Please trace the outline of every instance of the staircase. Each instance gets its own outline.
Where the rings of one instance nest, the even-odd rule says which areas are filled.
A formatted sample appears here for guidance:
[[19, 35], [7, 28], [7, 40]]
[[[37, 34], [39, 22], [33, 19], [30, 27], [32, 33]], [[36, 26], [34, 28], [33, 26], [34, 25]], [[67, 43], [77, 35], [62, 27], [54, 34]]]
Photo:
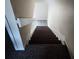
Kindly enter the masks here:
[[70, 56], [68, 51], [66, 45], [62, 45], [61, 41], [57, 40], [59, 39], [53, 34], [55, 33], [52, 33], [52, 32], [49, 28], [48, 26], [37, 26], [37, 27], [30, 41], [29, 40], [30, 46], [29, 50], [30, 49], [31, 49], [33, 58], [36, 59], [70, 59]]
[[15, 51], [13, 47], [12, 42], [11, 43], [10, 38], [7, 38], [10, 36], [7, 36], [9, 34], [6, 34], [6, 43], [5, 42], [6, 46], [5, 44], [6, 48], [5, 58], [6, 57], [5, 59], [70, 59], [70, 56], [67, 48], [66, 45], [62, 45], [61, 43], [62, 42], [58, 40], [58, 38], [53, 34], [55, 33], [52, 33], [50, 29], [48, 28], [50, 27], [44, 26], [37, 26], [37, 27], [30, 41], [29, 42], [29, 46], [25, 48], [25, 51]]
[[31, 39], [30, 44], [61, 44], [61, 41], [57, 40], [59, 39], [53, 34], [55, 33], [51, 33], [53, 32], [48, 28], [50, 27], [44, 26], [37, 26], [37, 28], [36, 28], [34, 33]]

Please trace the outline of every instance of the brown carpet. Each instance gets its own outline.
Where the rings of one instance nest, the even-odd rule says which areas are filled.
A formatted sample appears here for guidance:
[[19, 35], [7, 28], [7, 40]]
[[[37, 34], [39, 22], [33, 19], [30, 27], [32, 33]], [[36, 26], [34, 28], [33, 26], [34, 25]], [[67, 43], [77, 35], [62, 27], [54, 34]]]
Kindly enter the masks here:
[[50, 30], [48, 26], [37, 26], [31, 39], [30, 44], [61, 44], [61, 43], [51, 30]]
[[[6, 36], [6, 39], [5, 39], [5, 49], [6, 51], [5, 51], [5, 59], [70, 59], [70, 56], [68, 51], [66, 45], [63, 45], [61, 43], [59, 44], [58, 43], [56, 44], [57, 41], [58, 41], [58, 39], [56, 39], [57, 41], [54, 42], [55, 43], [51, 42], [52, 44], [50, 44], [50, 40], [48, 40], [47, 38], [48, 38], [48, 35], [46, 33], [45, 36], [43, 37], [44, 40], [41, 40], [42, 39], [42, 35], [41, 35], [42, 33], [44, 34], [45, 32], [44, 33], [40, 31], [39, 33], [37, 30], [42, 30], [43, 29], [41, 26], [40, 28], [38, 27], [36, 29], [34, 33], [35, 33], [35, 35], [37, 34], [40, 34], [41, 36], [39, 38], [41, 37], [41, 38], [37, 44], [34, 44], [34, 42], [36, 39], [35, 40], [34, 39], [32, 39], [32, 41], [31, 44], [28, 46], [28, 48], [25, 49], [25, 51], [15, 51], [13, 45], [8, 34], [7, 31], [5, 31], [6, 32], [6, 35], [5, 35]], [[56, 38], [56, 37], [54, 37], [55, 35], [53, 35], [53, 37], [52, 37], [52, 35], [51, 36], [49, 34], [50, 38], [52, 38], [52, 40], [54, 40], [53, 37]], [[50, 33], [48, 33], [48, 29], [45, 29], [46, 27], [45, 27], [44, 30], [46, 30], [46, 31], [48, 34]], [[38, 43], [42, 42], [42, 44], [38, 44]], [[47, 44], [43, 44], [43, 41], [44, 43], [47, 43]], [[48, 40], [48, 43], [47, 40]], [[48, 44], [49, 41], [49, 44]], [[33, 38], [33, 36], [32, 37]], [[45, 39], [47, 39], [45, 40]], [[47, 28], [48, 28], [48, 27]], [[39, 28], [39, 29], [38, 28]], [[50, 31], [49, 31], [50, 32]], [[36, 32], [36, 33], [35, 32]], [[38, 33], [37, 33], [38, 32]], [[41, 33], [41, 34], [40, 34]], [[38, 35], [39, 36], [39, 35]], [[47, 36], [46, 35], [47, 35]], [[35, 36], [36, 37], [36, 36]], [[47, 37], [47, 38], [46, 37]], [[45, 38], [45, 39], [44, 38]], [[33, 40], [34, 40], [34, 41]], [[37, 42], [37, 41], [36, 41]], [[45, 41], [45, 42], [44, 41]]]

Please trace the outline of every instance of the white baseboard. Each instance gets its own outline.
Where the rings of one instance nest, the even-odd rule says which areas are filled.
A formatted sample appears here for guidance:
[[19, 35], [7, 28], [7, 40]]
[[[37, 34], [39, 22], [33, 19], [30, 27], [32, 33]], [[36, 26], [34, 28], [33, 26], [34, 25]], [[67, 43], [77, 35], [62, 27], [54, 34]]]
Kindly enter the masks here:
[[58, 41], [59, 39], [64, 46], [65, 43], [65, 36], [57, 30], [55, 26], [50, 27], [49, 25], [49, 27], [51, 30], [56, 36], [57, 38], [58, 36]]

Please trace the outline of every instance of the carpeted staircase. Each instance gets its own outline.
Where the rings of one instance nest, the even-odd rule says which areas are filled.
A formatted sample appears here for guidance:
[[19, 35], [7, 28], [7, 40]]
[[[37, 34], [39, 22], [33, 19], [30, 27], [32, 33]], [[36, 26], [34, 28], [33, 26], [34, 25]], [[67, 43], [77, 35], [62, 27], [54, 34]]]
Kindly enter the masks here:
[[[6, 46], [5, 44], [6, 48], [6, 59], [70, 59], [70, 56], [67, 48], [66, 45], [62, 45], [61, 43], [62, 42], [58, 40], [58, 39], [51, 31], [47, 26], [37, 26], [36, 30], [35, 30], [33, 35], [31, 39], [31, 41], [29, 41], [29, 45], [30, 46], [26, 47], [25, 51], [16, 51], [10, 48], [14, 48], [12, 47], [7, 47], [10, 46], [11, 46], [13, 45], [8, 43], [9, 42], [11, 42], [9, 41], [7, 42], [6, 40]], [[10, 38], [6, 39], [8, 40]], [[8, 48], [8, 51], [7, 49]], [[8, 44], [8, 46], [7, 45]]]
[[48, 26], [37, 26], [37, 28], [36, 28], [34, 33], [31, 39], [30, 44], [61, 44], [61, 43], [51, 30], [50, 30]]

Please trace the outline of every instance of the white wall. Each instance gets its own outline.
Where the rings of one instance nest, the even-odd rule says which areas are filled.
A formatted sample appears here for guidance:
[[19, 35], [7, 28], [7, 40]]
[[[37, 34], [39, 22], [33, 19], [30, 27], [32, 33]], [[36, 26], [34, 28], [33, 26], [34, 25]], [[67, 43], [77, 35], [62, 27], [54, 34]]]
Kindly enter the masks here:
[[48, 0], [49, 1], [49, 5], [48, 9], [49, 7], [48, 14], [48, 25], [54, 33], [58, 36], [60, 40], [64, 40], [65, 41], [70, 53], [72, 59], [73, 59], [74, 53], [74, 4], [73, 0]]
[[48, 12], [48, 4], [44, 1], [38, 2], [40, 1], [36, 2], [35, 3], [34, 7], [35, 5], [34, 10], [33, 18], [35, 18], [37, 20], [47, 20]]

